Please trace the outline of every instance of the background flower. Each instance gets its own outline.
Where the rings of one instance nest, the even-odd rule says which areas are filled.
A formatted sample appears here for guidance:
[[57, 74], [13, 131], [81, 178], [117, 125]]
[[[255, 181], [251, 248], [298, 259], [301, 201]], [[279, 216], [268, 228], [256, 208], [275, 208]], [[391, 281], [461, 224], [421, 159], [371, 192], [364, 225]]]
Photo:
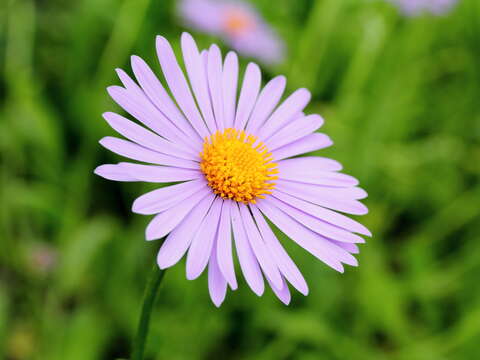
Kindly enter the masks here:
[[238, 0], [180, 0], [179, 5], [178, 12], [185, 24], [194, 29], [220, 37], [230, 46], [244, 56], [254, 57], [265, 63], [278, 63], [282, 61], [284, 57], [284, 45], [282, 40], [278, 37], [267, 23], [263, 20], [258, 12], [248, 3]]
[[405, 14], [412, 16], [421, 14], [426, 12], [431, 14], [440, 15], [450, 11], [452, 7], [456, 4], [457, 0], [393, 0], [400, 8]]

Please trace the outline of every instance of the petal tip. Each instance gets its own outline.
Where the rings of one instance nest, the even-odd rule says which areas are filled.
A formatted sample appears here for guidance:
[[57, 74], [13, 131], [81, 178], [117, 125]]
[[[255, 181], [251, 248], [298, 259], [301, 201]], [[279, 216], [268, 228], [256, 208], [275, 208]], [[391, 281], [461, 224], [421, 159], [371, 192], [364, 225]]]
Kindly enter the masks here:
[[308, 296], [309, 292], [309, 288], [307, 287], [304, 289], [300, 289], [299, 291], [302, 295], [307, 296]]
[[214, 305], [218, 308], [220, 308], [225, 298], [226, 297], [213, 297], [212, 295], [211, 299]]
[[264, 287], [262, 286], [260, 287], [252, 287], [252, 291], [258, 296], [261, 297], [264, 293]]
[[189, 32], [185, 31], [183, 31], [181, 35], [181, 40], [183, 41], [184, 39], [190, 41], [194, 40], [192, 36]]

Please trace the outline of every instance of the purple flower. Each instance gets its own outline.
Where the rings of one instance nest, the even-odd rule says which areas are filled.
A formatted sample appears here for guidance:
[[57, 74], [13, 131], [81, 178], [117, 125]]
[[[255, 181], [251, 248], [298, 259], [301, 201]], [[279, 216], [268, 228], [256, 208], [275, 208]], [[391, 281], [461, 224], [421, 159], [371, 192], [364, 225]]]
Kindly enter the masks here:
[[127, 112], [144, 126], [112, 112], [105, 113], [104, 117], [111, 127], [126, 138], [105, 137], [99, 142], [106, 148], [123, 156], [146, 164], [125, 162], [102, 165], [95, 169], [96, 174], [111, 180], [176, 184], [159, 188], [141, 196], [133, 204], [133, 212], [155, 216], [146, 229], [146, 240], [166, 238], [158, 253], [157, 262], [161, 269], [173, 266], [187, 253], [186, 273], [189, 280], [198, 278], [208, 265], [208, 281], [211, 298], [218, 307], [223, 302], [228, 285], [233, 291], [238, 287], [232, 255], [232, 246], [236, 249], [241, 270], [248, 285], [259, 297], [264, 291], [264, 276], [276, 295], [287, 305], [291, 299], [287, 282], [304, 294], [308, 294], [308, 287], [300, 271], [287, 254], [267, 222], [266, 217], [296, 243], [337, 271], [343, 272], [343, 263], [356, 267], [357, 244], [365, 241], [358, 234], [372, 236], [367, 228], [337, 211], [359, 215], [367, 213], [367, 208], [357, 200], [368, 196], [353, 177], [340, 173], [342, 166], [336, 161], [322, 157], [299, 155], [328, 147], [333, 143], [327, 135], [315, 132], [324, 124], [320, 115], [306, 115], [302, 112], [311, 98], [307, 89], [298, 89], [281, 102], [286, 83], [285, 76], [276, 76], [261, 89], [261, 71], [253, 62], [247, 66], [237, 99], [239, 74], [237, 54], [229, 51], [224, 60], [216, 44], [200, 52], [191, 36], [184, 32], [181, 41], [184, 62], [188, 77], [183, 73], [167, 40], [159, 35], [156, 41], [159, 62], [173, 99], [146, 63], [140, 57], [132, 56], [131, 62], [137, 83], [121, 70], [116, 70], [123, 85], [108, 87], [109, 95]]
[[281, 62], [283, 58], [284, 46], [282, 42], [268, 25], [264, 21], [257, 12], [248, 4], [243, 2], [232, 0], [180, 0], [178, 10], [181, 17], [186, 25], [194, 29], [220, 37], [235, 50], [244, 55], [254, 57], [265, 63], [271, 64]]
[[453, 6], [458, 0], [389, 0], [395, 2], [399, 7], [406, 15], [411, 16], [419, 15], [425, 12], [428, 12], [435, 15], [441, 15], [451, 10]]

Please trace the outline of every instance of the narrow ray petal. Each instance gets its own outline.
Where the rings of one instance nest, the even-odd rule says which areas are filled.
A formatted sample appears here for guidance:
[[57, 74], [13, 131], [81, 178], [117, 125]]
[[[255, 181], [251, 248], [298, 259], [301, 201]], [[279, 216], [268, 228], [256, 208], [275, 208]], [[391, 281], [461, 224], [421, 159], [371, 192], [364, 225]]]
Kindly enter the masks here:
[[222, 64], [222, 59], [220, 49], [214, 43], [210, 48], [208, 52], [207, 65], [208, 79], [209, 91], [214, 112], [215, 121], [219, 130], [225, 129], [223, 118], [224, 116], [223, 101], [222, 76], [223, 67]]
[[160, 213], [181, 202], [200, 190], [207, 187], [206, 181], [201, 178], [200, 179], [189, 181], [182, 183], [165, 187], [151, 191], [137, 198], [132, 205], [132, 211], [136, 213], [148, 215]]
[[148, 97], [157, 108], [175, 125], [187, 135], [193, 144], [200, 145], [202, 140], [199, 134], [194, 129], [190, 123], [180, 111], [151, 69], [145, 62], [144, 60], [137, 56], [131, 56], [131, 66], [137, 80]]
[[138, 144], [161, 153], [180, 158], [191, 160], [198, 160], [199, 158], [198, 154], [193, 155], [186, 149], [164, 139], [154, 133], [116, 113], [108, 112], [103, 114], [104, 118], [112, 128], [120, 134]]
[[257, 65], [253, 63], [249, 63], [246, 69], [240, 94], [236, 114], [234, 127], [238, 130], [243, 130], [252, 111], [258, 96], [260, 90], [261, 82], [261, 73], [260, 69]]
[[277, 76], [268, 82], [261, 91], [246, 127], [247, 134], [248, 133], [256, 134], [258, 130], [270, 115], [277, 105], [285, 89], [286, 83], [286, 78], [283, 76]]
[[151, 222], [148, 225], [146, 229], [146, 239], [148, 241], [162, 238], [176, 228], [177, 226], [203, 198], [211, 196], [211, 192], [207, 189], [199, 191], [183, 202], [155, 216]]
[[260, 267], [249, 244], [242, 222], [242, 221], [238, 207], [235, 203], [231, 208], [231, 215], [232, 225], [237, 253], [241, 269], [246, 281], [254, 293], [260, 296], [264, 293], [264, 282]]
[[352, 219], [346, 216], [314, 204], [306, 200], [304, 200], [280, 191], [274, 191], [273, 196], [307, 213], [331, 224], [353, 232], [368, 236], [372, 236], [371, 232], [366, 227]]
[[295, 264], [284, 249], [257, 207], [251, 206], [250, 208], [257, 224], [260, 232], [266, 244], [274, 257], [281, 272], [290, 283], [300, 292], [306, 296], [308, 293], [308, 286], [303, 276]]
[[283, 284], [281, 276], [277, 266], [271, 256], [253, 220], [248, 208], [246, 204], [239, 204], [240, 211], [246, 235], [255, 256], [264, 274], [274, 285], [277, 289], [281, 290]]
[[212, 250], [215, 238], [217, 237], [217, 233], [222, 204], [222, 199], [217, 197], [214, 201], [210, 209], [199, 228], [194, 235], [192, 242], [187, 255], [186, 276], [188, 280], [192, 280], [201, 275], [208, 263]]
[[322, 189], [321, 187], [313, 185], [295, 182], [289, 181], [277, 180], [276, 190], [280, 191], [309, 202], [334, 210], [356, 215], [365, 215], [368, 211], [365, 205], [355, 200], [337, 196], [331, 191], [324, 191], [329, 189]]
[[257, 206], [277, 227], [294, 241], [319, 259], [334, 269], [340, 272], [343, 272], [342, 262], [348, 263], [352, 262], [353, 256], [347, 252], [302, 225], [275, 207], [268, 205], [266, 202], [260, 201]]
[[132, 176], [122, 167], [117, 164], [105, 164], [97, 167], [94, 171], [95, 174], [100, 176], [109, 180], [120, 181], [130, 182], [135, 181], [140, 181]]
[[341, 242], [333, 241], [336, 245], [341, 247], [352, 254], [358, 254], [359, 252], [359, 248], [357, 244]]
[[237, 289], [237, 285], [232, 254], [232, 244], [231, 211], [232, 201], [225, 199], [222, 209], [217, 240], [217, 258], [219, 267], [223, 275], [233, 290]]
[[214, 243], [209, 262], [208, 269], [208, 284], [210, 296], [215, 306], [219, 307], [223, 302], [225, 298], [227, 289], [227, 283], [220, 270], [218, 263], [217, 255], [215, 249], [216, 244]]
[[223, 95], [224, 117], [225, 127], [229, 128], [234, 126], [235, 113], [236, 99], [237, 93], [238, 71], [238, 60], [237, 55], [233, 52], [229, 52], [226, 57], [224, 62], [222, 80]]
[[210, 194], [204, 197], [198, 204], [194, 204], [193, 210], [189, 213], [177, 227], [173, 229], [161, 247], [157, 256], [157, 262], [160, 268], [163, 269], [173, 266], [182, 258], [190, 245], [194, 235], [207, 213], [215, 197], [214, 194]]
[[199, 169], [199, 163], [194, 161], [177, 158], [154, 151], [127, 140], [108, 136], [101, 139], [99, 142], [102, 146], [111, 151], [125, 157], [138, 161], [161, 165], [168, 166], [191, 169]]
[[289, 305], [289, 304], [291, 300], [291, 295], [288, 286], [282, 276], [282, 283], [280, 288], [277, 288], [268, 278], [267, 281], [269, 282], [270, 286], [275, 294], [285, 305]]
[[139, 181], [164, 183], [165, 182], [177, 182], [197, 179], [203, 176], [199, 170], [187, 169], [164, 166], [149, 165], [145, 165], [123, 162], [118, 165], [124, 168], [127, 174], [138, 179]]
[[304, 157], [298, 157], [298, 158], [282, 160], [277, 162], [278, 166], [279, 172], [299, 171], [304, 169], [308, 169], [312, 171], [318, 171], [316, 170], [327, 171], [338, 171], [342, 170], [342, 165], [338, 162], [334, 160], [327, 158], [316, 156], [306, 156]]
[[309, 90], [302, 88], [300, 88], [290, 95], [276, 110], [265, 123], [260, 130], [258, 135], [263, 139], [267, 139], [285, 126], [292, 120], [293, 120], [298, 113], [302, 112], [310, 100], [311, 96]]
[[313, 114], [315, 115], [309, 115], [303, 118], [294, 120], [281, 129], [271, 137], [267, 140], [265, 142], [270, 150], [272, 151], [279, 148], [283, 146], [294, 142], [301, 139], [319, 129], [323, 124], [323, 119], [319, 115]]
[[275, 206], [294, 219], [308, 228], [321, 235], [333, 240], [350, 243], [363, 243], [365, 239], [355, 234], [332, 225], [308, 214], [286, 203], [279, 200], [272, 196], [264, 200], [266, 202], [271, 206]]
[[319, 133], [315, 133], [308, 135], [301, 139], [277, 149], [271, 152], [274, 159], [277, 161], [291, 157], [314, 151], [329, 147], [334, 143], [331, 140], [327, 135]]
[[157, 35], [157, 55], [166, 80], [170, 89], [183, 112], [194, 128], [195, 128], [202, 138], [208, 136], [208, 130], [197, 108], [184, 75], [176, 59], [172, 48], [167, 40], [163, 37]]
[[191, 142], [186, 141], [185, 134], [181, 131], [158, 110], [139, 86], [121, 69], [117, 69], [117, 74], [126, 88], [123, 90], [113, 87], [107, 89], [112, 98], [128, 112], [151, 129], [168, 140], [181, 144], [188, 149], [192, 150], [194, 147]]
[[183, 33], [181, 39], [183, 58], [192, 89], [204, 119], [210, 131], [211, 132], [215, 132], [217, 128], [215, 122], [212, 106], [209, 94], [208, 84], [206, 68], [197, 46], [191, 35], [187, 33]]
[[321, 170], [314, 171], [304, 168], [306, 169], [299, 169], [296, 171], [283, 172], [278, 175], [281, 180], [289, 180], [293, 182], [306, 183], [325, 186], [334, 187], [341, 187], [339, 188], [352, 187], [358, 185], [358, 180], [351, 176], [344, 174], [336, 172], [320, 171]]

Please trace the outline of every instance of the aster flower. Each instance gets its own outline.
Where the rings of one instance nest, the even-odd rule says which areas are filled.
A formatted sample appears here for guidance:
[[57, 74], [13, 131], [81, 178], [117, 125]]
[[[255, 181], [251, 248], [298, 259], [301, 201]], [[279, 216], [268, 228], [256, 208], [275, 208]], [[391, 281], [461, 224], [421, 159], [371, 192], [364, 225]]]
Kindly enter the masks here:
[[335, 270], [344, 272], [343, 264], [356, 266], [357, 243], [364, 243], [361, 235], [372, 236], [366, 227], [339, 212], [361, 215], [367, 213], [367, 208], [357, 200], [367, 197], [355, 178], [338, 172], [343, 168], [338, 162], [324, 157], [299, 155], [328, 147], [333, 143], [327, 135], [315, 132], [324, 122], [318, 114], [307, 115], [302, 112], [311, 98], [307, 89], [298, 89], [281, 102], [286, 83], [285, 76], [277, 76], [261, 88], [261, 71], [255, 63], [248, 64], [240, 87], [238, 59], [234, 52], [229, 52], [224, 60], [216, 44], [200, 52], [191, 36], [185, 32], [180, 40], [187, 77], [183, 72], [168, 41], [159, 35], [156, 41], [157, 53], [163, 74], [173, 99], [146, 63], [135, 55], [130, 60], [137, 83], [121, 70], [116, 70], [123, 85], [108, 87], [109, 95], [128, 113], [140, 122], [142, 126], [116, 113], [105, 113], [104, 117], [111, 127], [126, 138], [105, 137], [99, 142], [106, 148], [125, 157], [148, 164], [126, 162], [102, 165], [95, 169], [95, 173], [105, 178], [118, 181], [138, 181], [170, 184], [138, 197], [133, 204], [133, 212], [155, 216], [146, 229], [146, 240], [166, 238], [159, 251], [157, 261], [161, 270], [173, 266], [186, 254], [186, 277], [191, 280], [197, 278], [208, 266], [208, 282], [211, 298], [218, 307], [224, 300], [227, 288], [238, 289], [232, 250], [235, 246], [242, 273], [248, 285], [259, 297], [264, 291], [264, 277], [280, 300], [288, 304], [291, 298], [287, 281], [303, 295], [309, 293], [306, 281], [277, 238], [266, 218], [296, 243]]
[[458, 0], [390, 0], [395, 2], [402, 12], [409, 16], [414, 16], [419, 15], [426, 12], [436, 15], [441, 15], [450, 11], [453, 6]]
[[279, 63], [283, 60], [284, 45], [275, 33], [252, 6], [244, 2], [233, 0], [183, 0], [179, 2], [178, 13], [188, 27], [210, 34], [220, 37], [235, 50], [244, 55], [254, 57], [265, 63]]

